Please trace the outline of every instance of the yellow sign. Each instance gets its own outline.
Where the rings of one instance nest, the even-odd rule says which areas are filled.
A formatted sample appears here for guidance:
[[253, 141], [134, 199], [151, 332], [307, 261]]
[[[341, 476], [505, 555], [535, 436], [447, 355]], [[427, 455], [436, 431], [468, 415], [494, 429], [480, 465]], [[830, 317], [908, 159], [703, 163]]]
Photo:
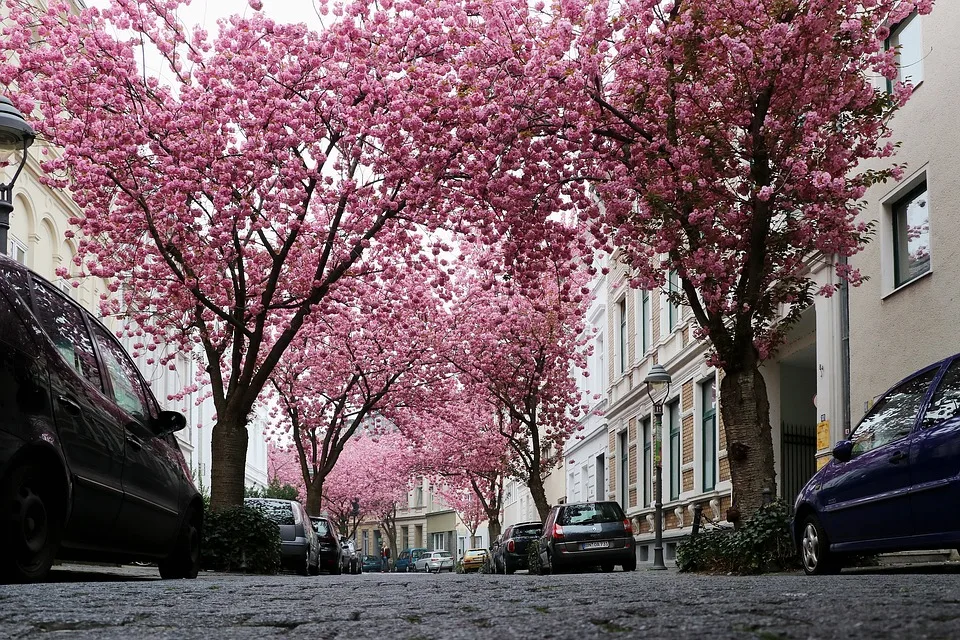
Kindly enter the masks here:
[[822, 451], [830, 447], [830, 424], [828, 420], [824, 420], [817, 424], [817, 450]]

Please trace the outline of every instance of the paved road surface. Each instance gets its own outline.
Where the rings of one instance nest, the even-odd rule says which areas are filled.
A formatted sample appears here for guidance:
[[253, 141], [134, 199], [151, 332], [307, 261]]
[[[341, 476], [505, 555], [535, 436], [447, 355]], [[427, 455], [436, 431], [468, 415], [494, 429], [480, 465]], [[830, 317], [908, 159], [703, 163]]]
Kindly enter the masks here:
[[0, 587], [0, 638], [40, 637], [201, 639], [290, 637], [307, 638], [443, 639], [448, 638], [670, 638], [676, 640], [739, 638], [911, 638], [960, 638], [960, 570], [951, 564], [940, 568], [872, 571], [822, 578], [786, 575], [752, 577], [696, 576], [640, 570], [635, 573], [489, 576], [479, 575], [366, 574], [359, 576], [244, 576], [207, 573], [192, 581], [160, 581], [151, 568], [114, 568], [64, 567], [55, 572], [52, 584]]

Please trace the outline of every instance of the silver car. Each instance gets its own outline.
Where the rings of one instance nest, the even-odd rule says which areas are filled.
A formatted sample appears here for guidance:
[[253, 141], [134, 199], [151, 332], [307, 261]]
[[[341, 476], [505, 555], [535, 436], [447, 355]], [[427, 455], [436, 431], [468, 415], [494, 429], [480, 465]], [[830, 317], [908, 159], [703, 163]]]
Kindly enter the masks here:
[[280, 528], [282, 562], [285, 567], [294, 570], [301, 575], [319, 575], [320, 563], [319, 542], [310, 519], [301, 503], [296, 501], [266, 498], [246, 498], [244, 501], [247, 506], [258, 508]]
[[416, 561], [415, 566], [415, 571], [433, 572], [438, 573], [441, 571], [454, 571], [454, 560], [452, 554], [448, 551], [437, 551], [427, 552]]

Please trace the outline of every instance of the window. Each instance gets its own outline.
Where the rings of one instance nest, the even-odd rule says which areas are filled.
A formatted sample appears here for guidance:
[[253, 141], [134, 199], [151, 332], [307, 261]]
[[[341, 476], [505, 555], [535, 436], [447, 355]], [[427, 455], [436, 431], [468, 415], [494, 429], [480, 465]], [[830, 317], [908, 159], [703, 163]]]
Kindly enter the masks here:
[[650, 298], [650, 293], [647, 289], [640, 292], [640, 339], [641, 353], [645, 354], [649, 351], [651, 344], [651, 330], [650, 315], [651, 311]]
[[618, 352], [617, 356], [618, 368], [618, 373], [625, 373], [627, 366], [627, 326], [626, 303], [626, 299], [622, 299], [617, 302], [617, 316], [618, 327], [617, 340]]
[[640, 431], [643, 439], [642, 474], [643, 481], [642, 494], [642, 507], [649, 506], [652, 501], [652, 473], [653, 469], [652, 450], [652, 438], [651, 419], [648, 417], [641, 421], [641, 427]]
[[[923, 80], [923, 58], [920, 17], [915, 13], [895, 26], [885, 44], [888, 49], [896, 49], [896, 61], [898, 72], [897, 81], [918, 86]], [[888, 80], [888, 91], [892, 90], [891, 84]]]
[[893, 225], [895, 286], [898, 287], [930, 271], [930, 262], [929, 211], [926, 181], [894, 203], [892, 209]]
[[415, 492], [415, 498], [414, 507], [422, 507], [424, 503], [423, 500], [423, 489], [421, 485], [420, 487], [416, 487]]
[[150, 404], [144, 391], [143, 385], [135, 367], [119, 344], [99, 325], [94, 325], [94, 336], [102, 356], [103, 361], [112, 384], [116, 403], [132, 417], [146, 423], [151, 416]]
[[596, 457], [596, 490], [595, 499], [601, 499], [606, 491], [607, 484], [605, 466], [605, 455], [601, 454]]
[[9, 239], [9, 256], [21, 264], [26, 264], [26, 246], [11, 236]]
[[627, 433], [624, 431], [619, 433], [620, 469], [619, 479], [620, 501], [620, 505], [627, 505], [628, 495], [628, 466], [627, 443]]
[[679, 295], [680, 289], [678, 272], [675, 270], [670, 270], [668, 276], [668, 293], [667, 310], [668, 316], [667, 320], [668, 332], [673, 332], [676, 328], [679, 321], [680, 311], [679, 306], [674, 301], [674, 294]]
[[915, 377], [892, 390], [877, 403], [871, 411], [860, 423], [852, 434], [851, 439], [854, 444], [853, 455], [859, 455], [898, 439], [909, 434], [913, 429], [918, 411], [937, 369], [934, 369]]
[[717, 431], [716, 408], [716, 392], [715, 379], [711, 379], [701, 384], [702, 400], [701, 438], [702, 448], [702, 482], [704, 491], [709, 491], [715, 488], [717, 477]]
[[954, 361], [940, 382], [934, 394], [921, 425], [923, 429], [933, 427], [946, 420], [960, 416], [960, 359]]
[[674, 500], [679, 498], [681, 481], [681, 442], [680, 419], [680, 408], [679, 401], [673, 401], [668, 407], [669, 441], [670, 471], [669, 488], [670, 486], [670, 499]]
[[33, 279], [35, 301], [37, 306], [38, 320], [62, 357], [80, 375], [91, 383], [99, 390], [103, 389], [99, 370], [93, 348], [92, 341], [87, 330], [82, 311], [65, 299], [48, 285], [37, 279]]

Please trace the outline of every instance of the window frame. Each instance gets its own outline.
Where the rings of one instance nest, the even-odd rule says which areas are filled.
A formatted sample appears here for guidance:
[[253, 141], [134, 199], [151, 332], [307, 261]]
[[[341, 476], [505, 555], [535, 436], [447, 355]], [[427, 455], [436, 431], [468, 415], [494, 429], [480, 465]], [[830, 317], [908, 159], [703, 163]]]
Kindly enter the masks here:
[[677, 269], [670, 269], [667, 274], [667, 320], [668, 332], [671, 333], [675, 331], [679, 325], [680, 319], [680, 312], [679, 305], [673, 302], [669, 294], [680, 292], [679, 275]]
[[682, 436], [681, 437], [682, 428], [680, 416], [680, 402], [678, 397], [667, 405], [669, 411], [668, 426], [668, 435], [670, 467], [669, 500], [678, 500], [680, 495], [682, 479], [681, 474]]
[[[937, 364], [920, 370], [900, 382], [883, 394], [866, 415], [862, 418], [851, 432], [848, 440], [852, 443], [851, 458], [856, 458], [906, 438], [915, 432], [920, 422], [920, 416], [925, 413], [932, 391], [939, 379], [942, 367], [942, 363]], [[897, 436], [884, 441], [867, 449], [858, 448], [859, 443], [857, 435], [868, 421], [885, 408], [892, 395], [905, 386], [916, 382], [925, 376], [930, 376], [925, 390], [918, 403], [913, 417], [913, 421], [908, 428], [899, 432]]]
[[[893, 25], [888, 36], [884, 41], [884, 49], [889, 50], [901, 45], [894, 45], [893, 41], [901, 36], [906, 29], [913, 24], [917, 24], [919, 45], [918, 50], [918, 58], [916, 62], [907, 66], [917, 65], [919, 78], [915, 83], [911, 75], [911, 82], [914, 90], [924, 82], [924, 66], [922, 22], [917, 11], [913, 11], [910, 15]], [[897, 70], [896, 82], [904, 82], [903, 68], [900, 62], [900, 53], [898, 50], [895, 54], [895, 62]], [[886, 77], [885, 82], [887, 94], [893, 93], [894, 81]]]
[[[712, 377], [705, 380], [700, 384], [701, 406], [701, 481], [702, 491], [711, 491], [715, 489], [718, 481], [718, 451], [719, 439], [717, 413], [716, 377]], [[708, 403], [708, 390], [712, 390], [712, 403]], [[708, 439], [708, 421], [710, 425], [709, 429], [710, 433]]]
[[639, 431], [643, 439], [642, 460], [641, 462], [643, 483], [642, 492], [642, 507], [648, 507], [653, 500], [653, 445], [652, 443], [653, 429], [651, 417], [647, 416], [640, 421]]
[[652, 341], [651, 338], [651, 314], [650, 291], [643, 288], [640, 292], [640, 346], [641, 354], [645, 356], [651, 348]]
[[[929, 246], [930, 242], [930, 200], [928, 183], [925, 176], [922, 180], [891, 202], [890, 207], [892, 235], [894, 289], [904, 286], [922, 277], [931, 271], [932, 251]], [[908, 214], [907, 204], [918, 198], [922, 194], [926, 194], [926, 216], [928, 252], [927, 264], [925, 270], [910, 277], [903, 277], [901, 272], [903, 268], [901, 252], [901, 217], [906, 218]], [[904, 248], [907, 252], [905, 266], [909, 272], [909, 244]], [[905, 219], [904, 226], [908, 226]], [[909, 237], [905, 240], [909, 242]]]
[[618, 374], [622, 375], [626, 373], [627, 369], [627, 306], [625, 297], [621, 297], [616, 303], [617, 315], [617, 356]]

